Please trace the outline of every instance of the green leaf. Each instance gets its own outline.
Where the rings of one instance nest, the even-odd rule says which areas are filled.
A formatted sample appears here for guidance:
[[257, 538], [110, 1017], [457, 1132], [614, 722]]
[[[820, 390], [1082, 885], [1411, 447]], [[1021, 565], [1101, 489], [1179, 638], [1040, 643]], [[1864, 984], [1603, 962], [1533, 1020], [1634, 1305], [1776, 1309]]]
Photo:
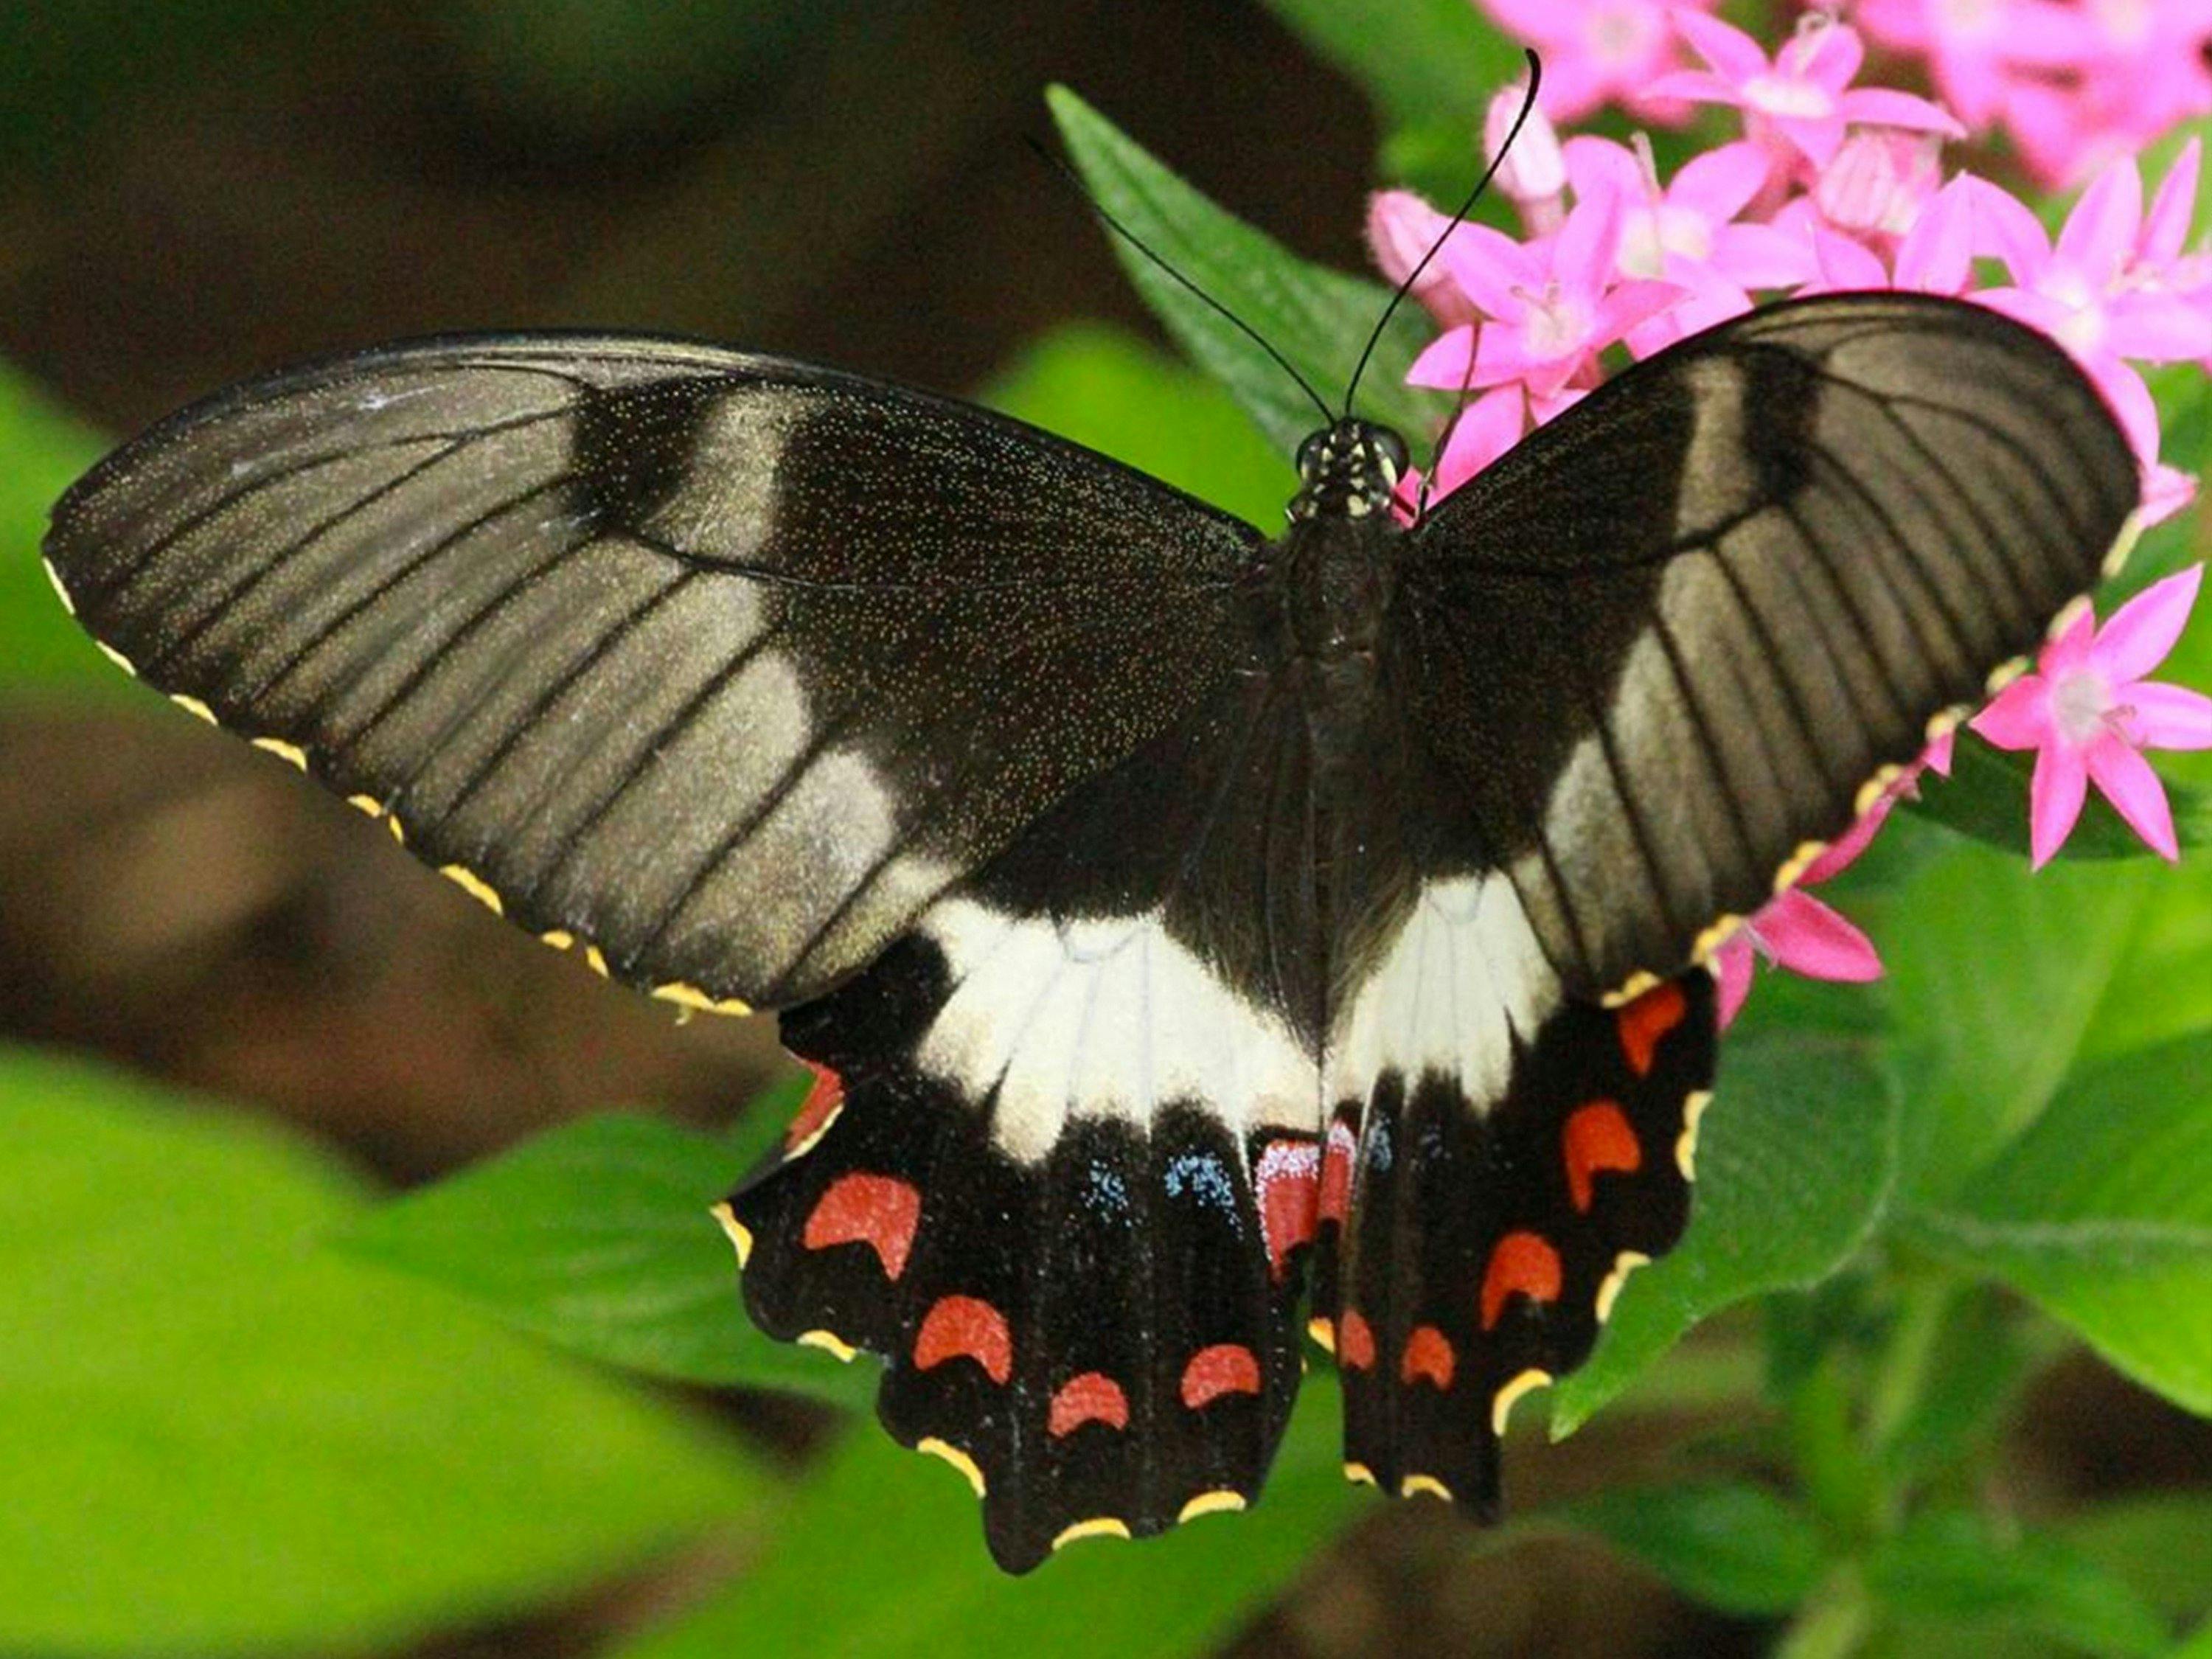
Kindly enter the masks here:
[[2051, 1637], [2087, 1653], [2124, 1659], [2160, 1653], [2172, 1639], [2164, 1620], [2125, 1583], [2051, 1537], [2011, 1539], [1996, 1536], [1980, 1516], [1963, 1510], [1922, 1514], [1877, 1547], [1866, 1564], [1868, 1586], [1894, 1612], [1909, 1618], [1997, 1621]]
[[446, 1297], [320, 1249], [317, 1238], [361, 1213], [363, 1195], [315, 1153], [274, 1129], [77, 1063], [0, 1052], [0, 1162], [10, 1197], [0, 1217], [0, 1650], [76, 1655], [383, 1646], [433, 1626], [486, 1618], [565, 1595], [751, 1507], [760, 1487], [732, 1443], [632, 1390], [490, 1327]]
[[2075, 1077], [2036, 1124], [1942, 1206], [1916, 1211], [1906, 1220], [1913, 1241], [1965, 1268], [2003, 1279], [2082, 1335], [2119, 1369], [2191, 1411], [2212, 1413], [2212, 1032], [2203, 1032], [2122, 1057]]
[[39, 552], [51, 506], [70, 483], [98, 459], [104, 447], [96, 435], [55, 407], [20, 374], [0, 365], [0, 690], [52, 685], [118, 690], [126, 683], [73, 622], [45, 574]]
[[1559, 1513], [1566, 1522], [1598, 1534], [1686, 1595], [1708, 1605], [1742, 1617], [1780, 1616], [1794, 1611], [1812, 1592], [1825, 1570], [1825, 1548], [1816, 1524], [1801, 1508], [1765, 1488], [1740, 1482], [1622, 1489], [1573, 1504]]
[[[2029, 850], [2027, 807], [2032, 757], [2000, 751], [1968, 734], [1955, 744], [1953, 774], [1948, 780], [1924, 774], [1920, 797], [1909, 809], [1958, 833], [2025, 857]], [[2078, 823], [2065, 842], [2063, 857], [2068, 860], [2152, 859], [2157, 856], [2098, 793], [2093, 790]], [[2184, 848], [2212, 845], [2212, 795], [2169, 779], [2166, 785], [2179, 842]]]
[[1968, 1185], [1978, 1169], [2038, 1118], [2072, 1065], [2146, 906], [2168, 872], [2145, 863], [2056, 863], [2033, 875], [2021, 860], [1961, 842], [1885, 901], [1889, 925], [1877, 930], [1888, 973], [1885, 988], [1897, 1030], [1892, 1055], [1904, 1082], [1903, 1182], [1907, 1194], [1933, 1200]]
[[1300, 37], [1311, 52], [1366, 90], [1388, 126], [1458, 128], [1462, 165], [1468, 165], [1489, 99], [1494, 93], [1526, 75], [1523, 50], [1492, 25], [1468, 0], [1267, 0], [1267, 8]]
[[[1075, 164], [1104, 208], [1204, 290], [1274, 345], [1326, 400], [1340, 398], [1366, 340], [1389, 301], [1389, 292], [1377, 284], [1306, 262], [1205, 198], [1065, 87], [1054, 87], [1048, 99]], [[1116, 237], [1114, 247], [1139, 293], [1199, 366], [1220, 382], [1285, 454], [1328, 419], [1277, 364], [1239, 329]], [[1395, 313], [1360, 384], [1360, 404], [1370, 416], [1399, 430], [1418, 451], [1449, 411], [1448, 399], [1405, 386], [1404, 374], [1432, 330], [1410, 304]]]
[[2113, 1500], [2059, 1519], [2049, 1530], [2069, 1548], [2124, 1583], [2166, 1619], [2196, 1619], [2212, 1613], [2212, 1496], [2200, 1489]]
[[1570, 1432], [1621, 1392], [1695, 1323], [1720, 1310], [1767, 1291], [1816, 1285], [1849, 1261], [1881, 1222], [1894, 1173], [1897, 1109], [1863, 1041], [1838, 1034], [1780, 1030], [1754, 997], [1753, 1012], [1724, 1042], [1718, 1091], [1703, 1121], [1698, 1161], [1698, 1188], [1686, 1238], [1672, 1254], [1636, 1274], [1624, 1289], [1591, 1361], [1555, 1390], [1553, 1420], [1554, 1436]]
[[1261, 526], [1278, 524], [1298, 483], [1287, 453], [1261, 436], [1217, 383], [1122, 331], [1103, 325], [1079, 323], [1060, 327], [1041, 337], [981, 392], [982, 402], [1091, 447]]
[[1961, 1285], [1946, 1273], [1908, 1298], [1885, 1345], [1889, 1358], [1880, 1380], [1887, 1386], [1874, 1401], [1882, 1465], [1893, 1476], [1911, 1480], [1957, 1462], [1995, 1437], [2041, 1358], [2016, 1328], [2021, 1314], [2011, 1301], [1985, 1285]]
[[1332, 1382], [1310, 1376], [1262, 1498], [1248, 1515], [1197, 1520], [1167, 1535], [1133, 1545], [1109, 1540], [1079, 1543], [1020, 1580], [1000, 1575], [985, 1553], [974, 1495], [954, 1473], [897, 1448], [871, 1425], [848, 1436], [777, 1524], [773, 1551], [752, 1572], [701, 1608], [618, 1650], [615, 1659], [727, 1659], [733, 1654], [823, 1654], [870, 1659], [908, 1655], [936, 1659], [1081, 1651], [1145, 1659], [1212, 1652], [1294, 1578], [1316, 1550], [1371, 1503], [1342, 1479], [1338, 1396]]
[[434, 1185], [384, 1206], [346, 1231], [339, 1241], [349, 1251], [464, 1293], [508, 1322], [589, 1358], [681, 1380], [802, 1392], [862, 1407], [874, 1396], [875, 1365], [839, 1364], [821, 1351], [774, 1341], [757, 1331], [742, 1311], [734, 1253], [709, 1212], [750, 1164], [726, 1143], [653, 1117], [608, 1115], [565, 1125]]

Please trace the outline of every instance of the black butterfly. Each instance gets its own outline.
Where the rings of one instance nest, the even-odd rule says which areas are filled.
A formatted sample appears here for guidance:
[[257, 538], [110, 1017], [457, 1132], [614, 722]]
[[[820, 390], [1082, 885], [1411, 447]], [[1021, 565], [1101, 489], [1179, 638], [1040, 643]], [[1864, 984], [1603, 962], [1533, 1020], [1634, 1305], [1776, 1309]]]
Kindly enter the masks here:
[[1344, 1376], [1351, 1473], [1491, 1510], [1508, 1407], [1584, 1358], [1627, 1274], [1677, 1239], [1716, 1047], [1708, 955], [2093, 581], [2137, 497], [2130, 452], [2092, 386], [2049, 342], [1982, 308], [1888, 293], [1780, 305], [1689, 338], [1608, 383], [1407, 529], [1389, 508], [1407, 454], [1395, 434], [1348, 418], [1310, 439], [1280, 538], [1054, 436], [964, 405], [789, 362], [663, 340], [574, 336], [444, 340], [374, 351], [250, 383], [168, 420], [100, 465], [57, 507], [49, 567], [86, 626], [148, 680], [339, 789], [495, 908], [621, 980], [686, 1005], [769, 1007], [820, 1081], [782, 1150], [724, 1206], [753, 1317], [776, 1335], [887, 1357], [879, 1411], [897, 1438], [955, 1462], [981, 1492], [992, 1552], [1015, 1571], [1083, 1534], [1151, 1533], [1255, 1495], [1298, 1386], [1302, 1295]]

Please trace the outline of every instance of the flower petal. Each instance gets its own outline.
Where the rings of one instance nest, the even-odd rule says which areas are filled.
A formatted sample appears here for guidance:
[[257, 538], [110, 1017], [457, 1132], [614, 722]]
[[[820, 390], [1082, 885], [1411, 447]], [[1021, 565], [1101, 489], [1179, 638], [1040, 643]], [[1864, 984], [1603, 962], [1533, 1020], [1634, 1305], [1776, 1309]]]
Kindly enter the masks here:
[[1865, 88], [1844, 92], [1838, 100], [1838, 112], [1851, 124], [1893, 127], [1909, 131], [1936, 132], [1954, 139], [1966, 137], [1967, 131], [1948, 110], [1928, 100], [1889, 88]]
[[1769, 71], [1769, 59], [1752, 36], [1716, 18], [1686, 9], [1672, 13], [1672, 20], [1679, 33], [1717, 73], [1739, 83]]
[[2037, 748], [2053, 740], [2054, 728], [2051, 708], [2049, 683], [2040, 675], [2028, 674], [2013, 682], [1969, 722], [1969, 727], [1996, 748], [2011, 750]]
[[2032, 209], [1996, 185], [1972, 174], [1964, 174], [1965, 187], [1971, 195], [1977, 252], [2001, 259], [2019, 284], [2032, 284], [2051, 259], [2050, 239]]
[[2172, 163], [2153, 200], [2139, 240], [2136, 258], [2145, 264], [2163, 264], [2179, 258], [2186, 243], [2190, 224], [2195, 212], [2202, 159], [2202, 143], [2194, 135], [2188, 139]]
[[1745, 209], [1765, 185], [1771, 169], [1771, 157], [1760, 146], [1740, 141], [1698, 155], [1682, 165], [1665, 192], [1668, 205], [1688, 210], [1717, 224], [1730, 221]]
[[1741, 927], [1713, 951], [1711, 961], [1717, 982], [1717, 1013], [1722, 1030], [1730, 1024], [1740, 1012], [1751, 989], [1754, 972], [1753, 947], [1748, 930]]
[[1878, 954], [1865, 934], [1832, 908], [1802, 890], [1791, 890], [1778, 896], [1759, 911], [1754, 926], [1776, 964], [1814, 979], [1863, 983], [1881, 977], [1882, 969]]
[[2130, 827], [2151, 848], [2170, 861], [2178, 860], [2179, 850], [2169, 805], [2161, 780], [2142, 753], [2117, 736], [2106, 735], [2089, 745], [2086, 756], [2087, 771]]
[[2076, 823], [2086, 797], [2087, 770], [2080, 750], [2056, 742], [2040, 748], [2030, 783], [2031, 868], [2040, 869], [2057, 853]]
[[1474, 354], [1477, 331], [1474, 325], [1465, 325], [1448, 330], [1423, 349], [1407, 373], [1407, 383], [1412, 386], [1456, 390], [1467, 382]]
[[2202, 582], [2203, 566], [2198, 563], [2155, 583], [2124, 604], [2098, 631], [2089, 655], [2118, 689], [2143, 678], [2170, 653], [2187, 623]]
[[1942, 188], [1929, 202], [1899, 245], [1895, 262], [1896, 285], [1924, 292], [1953, 295], [1964, 294], [1972, 277], [1974, 217], [1972, 195], [1956, 180]]
[[2154, 683], [2138, 683], [2128, 688], [2124, 702], [2131, 712], [2133, 735], [2142, 746], [2171, 750], [2201, 750], [2212, 748], [2212, 696], [2187, 687]]
[[1516, 382], [1492, 391], [1463, 409], [1454, 422], [1436, 468], [1435, 495], [1444, 496], [1511, 448], [1522, 437], [1525, 422], [1525, 404], [1521, 387]]
[[2142, 219], [2142, 189], [2139, 170], [2131, 158], [2107, 164], [2081, 195], [2062, 228], [2054, 251], [2058, 260], [2081, 271], [2092, 287], [2100, 289], [2110, 286], [2133, 253]]

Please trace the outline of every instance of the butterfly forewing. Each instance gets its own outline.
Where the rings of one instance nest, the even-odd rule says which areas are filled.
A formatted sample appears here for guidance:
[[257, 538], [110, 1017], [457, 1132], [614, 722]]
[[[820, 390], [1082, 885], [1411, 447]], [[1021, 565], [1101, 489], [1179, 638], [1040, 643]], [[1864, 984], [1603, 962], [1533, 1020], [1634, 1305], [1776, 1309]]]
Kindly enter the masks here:
[[668, 342], [550, 337], [435, 343], [369, 354], [248, 386], [156, 428], [90, 474], [59, 506], [46, 556], [85, 624], [155, 685], [207, 706], [222, 723], [297, 751], [321, 778], [383, 813], [427, 860], [459, 869], [526, 926], [575, 941], [631, 982], [772, 1006], [818, 992], [870, 959], [938, 892], [991, 857], [1058, 796], [1172, 726], [1225, 678], [1230, 583], [1257, 538], [1247, 526], [1099, 457], [983, 412], [803, 367]]
[[1869, 294], [1778, 306], [1697, 336], [1612, 380], [1449, 499], [1413, 535], [1391, 630], [1409, 718], [1429, 746], [1442, 840], [1470, 866], [1505, 870], [1570, 991], [1605, 994], [1639, 973], [1672, 974], [1721, 918], [1750, 914], [1771, 896], [1777, 873], [1850, 823], [1877, 769], [1911, 762], [1929, 739], [1929, 723], [1978, 702], [1991, 671], [2035, 646], [2058, 609], [2091, 587], [2137, 500], [2136, 469], [2124, 438], [2087, 379], [2047, 339], [1980, 307], [1914, 295]]

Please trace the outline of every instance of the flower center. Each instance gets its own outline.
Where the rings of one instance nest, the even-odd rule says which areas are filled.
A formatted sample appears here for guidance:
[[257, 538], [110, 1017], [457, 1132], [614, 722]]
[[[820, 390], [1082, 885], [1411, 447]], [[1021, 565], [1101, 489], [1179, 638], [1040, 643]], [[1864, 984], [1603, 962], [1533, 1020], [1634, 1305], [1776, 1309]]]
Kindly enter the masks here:
[[1607, 67], [1618, 70], [1627, 70], [1644, 62], [1650, 56], [1654, 33], [1652, 12], [1641, 5], [1617, 5], [1598, 8], [1588, 21], [1584, 40], [1592, 56]]
[[1561, 293], [1559, 284], [1553, 281], [1540, 294], [1528, 295], [1531, 309], [1523, 324], [1524, 336], [1532, 354], [1541, 358], [1556, 358], [1568, 356], [1580, 349], [1588, 334], [1589, 321], [1582, 306]]
[[2112, 728], [2111, 718], [2116, 712], [2110, 689], [2103, 677], [2089, 668], [2076, 668], [2061, 674], [2051, 687], [2051, 704], [2054, 723], [2061, 738], [2071, 746], [2083, 746]]
[[1780, 118], [1821, 118], [1833, 113], [1834, 100], [1827, 90], [1799, 76], [1784, 74], [1767, 74], [1753, 77], [1743, 85], [1744, 94], [1752, 106], [1764, 114]]

